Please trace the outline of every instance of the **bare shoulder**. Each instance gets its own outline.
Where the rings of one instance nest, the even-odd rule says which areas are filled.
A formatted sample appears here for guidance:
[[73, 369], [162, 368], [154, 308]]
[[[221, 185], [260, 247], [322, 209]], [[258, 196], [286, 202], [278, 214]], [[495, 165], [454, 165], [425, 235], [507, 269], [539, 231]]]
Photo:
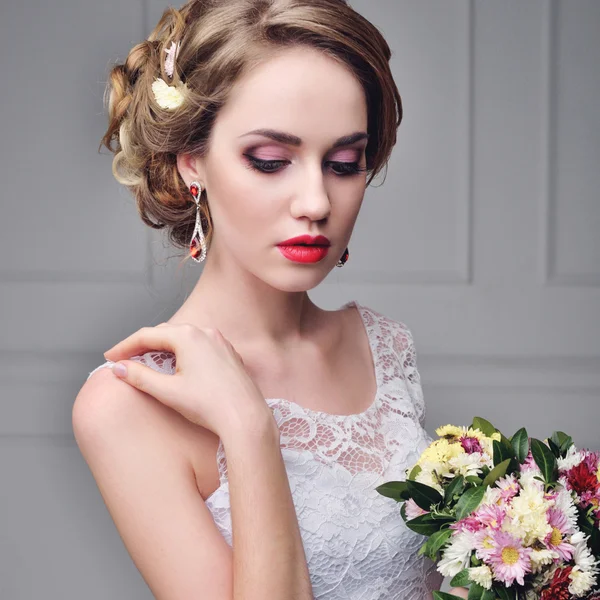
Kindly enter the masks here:
[[136, 389], [114, 376], [109, 368], [102, 368], [93, 374], [83, 385], [76, 398], [72, 412], [72, 423], [74, 434], [79, 444], [110, 436], [127, 438], [145, 431], [147, 435], [151, 435], [153, 442], [168, 452], [173, 460], [181, 463], [182, 468], [191, 469], [194, 474], [199, 492], [203, 498], [207, 498], [218, 486], [219, 476], [216, 460], [219, 438], [213, 432], [189, 422], [181, 415], [159, 402], [155, 398]]
[[74, 403], [72, 414], [73, 429], [78, 446], [93, 475], [106, 506], [133, 561], [156, 598], [163, 600], [197, 597], [201, 590], [210, 597], [228, 597], [232, 584], [232, 550], [218, 530], [198, 485], [199, 480], [210, 488], [210, 469], [215, 463], [216, 447], [213, 433], [191, 424], [181, 416], [151, 397], [115, 377], [109, 369], [103, 368], [91, 376], [82, 387]]

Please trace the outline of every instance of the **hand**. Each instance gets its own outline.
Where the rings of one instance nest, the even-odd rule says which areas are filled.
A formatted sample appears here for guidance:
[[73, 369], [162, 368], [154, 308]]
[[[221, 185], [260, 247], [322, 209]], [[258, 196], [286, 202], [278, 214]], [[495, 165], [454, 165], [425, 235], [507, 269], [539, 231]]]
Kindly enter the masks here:
[[468, 589], [464, 587], [459, 587], [457, 588], [452, 588], [449, 593], [465, 599], [468, 597]]
[[[127, 374], [120, 378], [132, 386], [152, 396], [159, 401], [183, 415], [189, 421], [212, 431], [220, 437], [233, 426], [240, 424], [247, 430], [249, 425], [258, 426], [258, 430], [271, 422], [275, 424], [273, 417], [258, 387], [245, 369], [242, 358], [218, 329], [200, 328], [190, 324], [172, 325], [163, 323], [155, 327], [144, 327], [111, 348], [104, 355], [109, 361], [119, 361], [127, 367]], [[175, 353], [176, 367], [174, 375], [160, 373], [138, 362], [124, 359], [139, 355], [151, 350], [165, 350]]]

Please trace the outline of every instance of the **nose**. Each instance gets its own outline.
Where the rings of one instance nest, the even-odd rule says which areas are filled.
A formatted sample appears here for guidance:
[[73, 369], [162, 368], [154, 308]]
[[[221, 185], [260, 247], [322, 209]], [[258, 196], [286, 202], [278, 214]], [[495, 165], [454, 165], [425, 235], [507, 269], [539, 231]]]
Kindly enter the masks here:
[[320, 163], [318, 166], [309, 168], [303, 171], [297, 186], [297, 192], [294, 196], [291, 206], [291, 213], [296, 218], [307, 217], [314, 221], [322, 220], [329, 216], [331, 209], [331, 203]]

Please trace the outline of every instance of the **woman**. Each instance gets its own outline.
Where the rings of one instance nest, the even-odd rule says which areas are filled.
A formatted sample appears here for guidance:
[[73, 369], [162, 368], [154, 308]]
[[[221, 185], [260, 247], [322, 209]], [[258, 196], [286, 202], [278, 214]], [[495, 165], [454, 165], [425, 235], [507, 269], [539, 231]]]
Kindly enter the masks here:
[[[348, 260], [348, 243], [368, 184], [388, 161], [402, 114], [400, 97], [389, 68], [390, 49], [377, 29], [340, 0], [198, 0], [165, 12], [152, 34], [112, 70], [107, 93], [110, 123], [102, 143], [114, 152], [113, 173], [133, 191], [143, 221], [154, 227], [167, 227], [172, 241], [205, 267], [192, 293], [167, 323], [141, 329], [104, 354], [108, 361], [93, 371], [77, 397], [72, 415], [75, 436], [129, 553], [155, 596], [161, 599], [384, 599], [422, 600], [442, 583], [431, 561], [416, 554], [423, 539], [404, 526], [396, 502], [375, 492], [377, 484], [401, 477], [429, 440], [423, 428], [424, 407], [412, 335], [407, 326], [353, 301], [332, 312], [316, 307], [306, 293]], [[108, 368], [118, 362], [127, 368], [126, 376]]]

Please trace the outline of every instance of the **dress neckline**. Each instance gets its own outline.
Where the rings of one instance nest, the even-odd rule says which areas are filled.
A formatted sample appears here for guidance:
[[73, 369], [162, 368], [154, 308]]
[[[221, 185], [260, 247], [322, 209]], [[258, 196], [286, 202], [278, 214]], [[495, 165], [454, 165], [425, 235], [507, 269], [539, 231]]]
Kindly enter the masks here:
[[355, 306], [360, 317], [362, 324], [367, 336], [374, 372], [376, 384], [376, 388], [373, 400], [366, 409], [359, 413], [343, 414], [339, 414], [307, 408], [291, 400], [283, 398], [264, 398], [269, 406], [281, 403], [296, 407], [305, 413], [316, 417], [333, 419], [337, 421], [352, 420], [360, 419], [376, 409], [380, 402], [382, 385], [379, 372], [377, 346], [369, 324], [362, 313], [368, 309], [361, 305], [356, 300], [352, 300], [339, 307], [339, 311], [351, 306]]

